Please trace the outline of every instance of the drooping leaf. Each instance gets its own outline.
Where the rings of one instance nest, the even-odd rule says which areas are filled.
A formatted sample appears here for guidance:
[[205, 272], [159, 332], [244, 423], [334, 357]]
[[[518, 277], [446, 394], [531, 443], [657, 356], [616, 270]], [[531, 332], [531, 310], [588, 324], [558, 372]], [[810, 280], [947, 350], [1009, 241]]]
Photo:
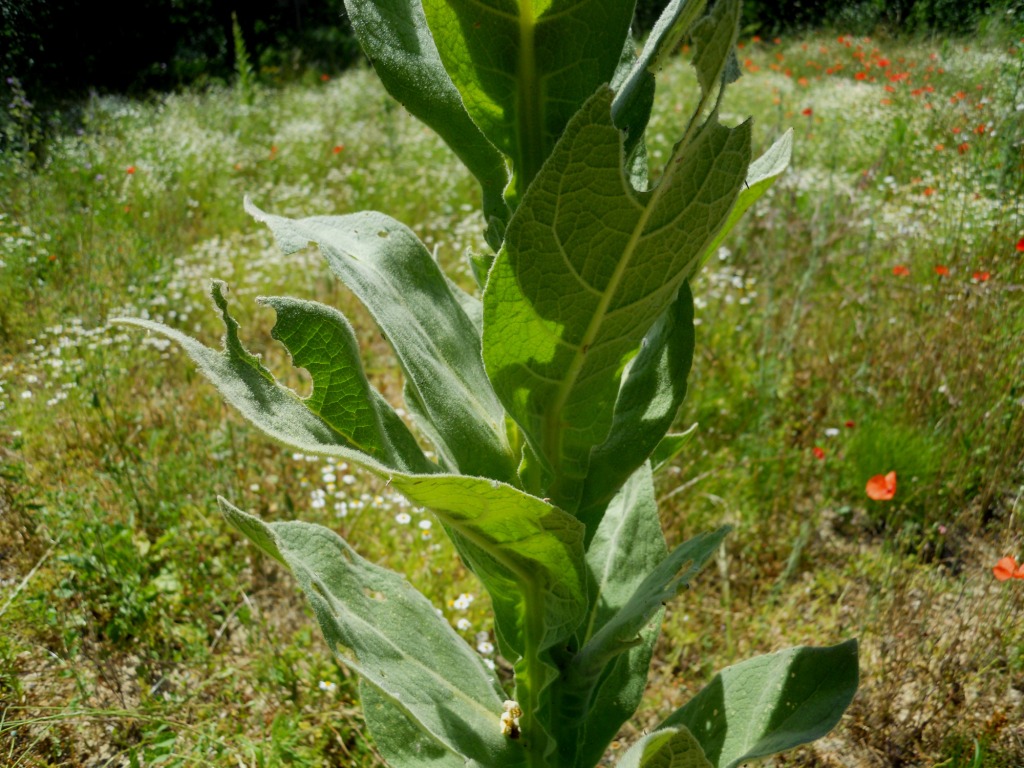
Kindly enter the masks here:
[[725, 238], [747, 210], [760, 198], [787, 169], [791, 159], [793, 131], [789, 129], [762, 155], [750, 164], [744, 186], [738, 196], [736, 203], [725, 224], [708, 247], [702, 260], [702, 266], [715, 253]]
[[293, 220], [264, 213], [247, 201], [248, 212], [270, 227], [283, 250], [290, 254], [316, 241], [333, 272], [359, 297], [391, 344], [439, 440], [439, 454], [453, 457], [458, 473], [514, 481], [517, 458], [511, 455], [504, 430], [504, 414], [481, 364], [479, 334], [431, 254], [408, 228], [383, 214], [366, 212], [342, 216], [325, 216]]
[[496, 250], [500, 247], [501, 235], [509, 215], [502, 192], [508, 182], [508, 172], [501, 154], [472, 121], [463, 104], [461, 96], [445, 70], [426, 22], [421, 3], [416, 0], [346, 0], [345, 8], [361, 46], [387, 90], [410, 112], [438, 133], [481, 184], [488, 242]]
[[[358, 422], [345, 426], [339, 413], [336, 424], [332, 424], [309, 408], [296, 393], [276, 382], [272, 374], [262, 364], [259, 357], [246, 351], [238, 336], [238, 323], [229, 313], [222, 282], [213, 282], [212, 295], [226, 325], [223, 351], [213, 350], [181, 332], [159, 323], [135, 318], [115, 318], [114, 322], [131, 324], [163, 335], [179, 344], [218, 389], [228, 403], [235, 407], [247, 418], [272, 437], [304, 450], [334, 453], [383, 475], [399, 469], [356, 447], [349, 434], [358, 431]], [[438, 471], [427, 463], [421, 471]]]
[[636, 192], [623, 174], [621, 133], [610, 123], [610, 91], [602, 88], [572, 120], [560, 142], [510, 222], [503, 247], [492, 268], [484, 294], [483, 354], [487, 371], [502, 402], [524, 432], [538, 456], [550, 466], [557, 483], [544, 493], [569, 512], [577, 509], [592, 450], [608, 436], [623, 369], [637, 351], [645, 334], [673, 300], [731, 210], [749, 163], [750, 125], [729, 129], [710, 119], [686, 145], [678, 145], [657, 187], [649, 192]]
[[[610, 503], [587, 550], [590, 608], [577, 634], [578, 645], [584, 645], [620, 611], [624, 608], [648, 575], [665, 559], [667, 552], [655, 501], [650, 467], [645, 463], [630, 477]], [[660, 630], [662, 611], [658, 609], [638, 634], [639, 642], [615, 658], [589, 686], [561, 689], [555, 709], [556, 731], [569, 737], [559, 741], [564, 765], [586, 767], [595, 765], [621, 726], [633, 715], [643, 696], [654, 645]]]
[[278, 320], [271, 334], [287, 347], [296, 366], [307, 368], [313, 380], [315, 388], [303, 404], [346, 438], [353, 447], [396, 469], [419, 473], [433, 472], [437, 470], [426, 458], [406, 425], [378, 392], [370, 386], [363, 372], [355, 335], [345, 318], [335, 310], [318, 303], [278, 297], [261, 300], [276, 311]]
[[578, 515], [591, 531], [596, 525], [609, 499], [623, 483], [655, 450], [672, 424], [687, 391], [687, 380], [692, 362], [695, 340], [693, 320], [693, 302], [689, 284], [684, 281], [675, 300], [645, 335], [640, 351], [629, 364], [623, 377], [615, 404], [611, 428], [604, 442], [593, 449]]
[[820, 648], [803, 646], [747, 660], [723, 670], [697, 695], [662, 723], [661, 728], [686, 727], [695, 735], [714, 768], [734, 768], [748, 761], [786, 750], [822, 737], [834, 727], [852, 700], [858, 684], [858, 656], [856, 639], [835, 646]]
[[611, 80], [633, 17], [633, 3], [625, 0], [545, 0], [517, 2], [513, 0], [424, 0], [423, 7], [441, 58], [473, 121], [490, 141], [512, 162], [513, 182], [507, 194], [514, 208], [546, 159], [570, 119], [598, 86]]
[[671, 599], [695, 576], [718, 547], [731, 528], [725, 526], [713, 532], [701, 534], [678, 546], [647, 575], [628, 600], [590, 639], [574, 658], [565, 675], [576, 685], [583, 685], [601, 672], [607, 662], [634, 645], [638, 634], [664, 604]]
[[435, 610], [433, 605], [401, 576], [364, 560], [338, 535], [326, 528], [302, 522], [265, 523], [220, 499], [223, 514], [260, 547], [291, 570], [309, 601], [331, 649], [407, 721], [407, 731], [417, 727], [434, 755], [444, 751], [497, 766], [518, 766], [526, 761], [521, 746], [502, 736], [498, 727], [503, 698], [501, 687], [479, 657]]
[[618, 762], [615, 768], [712, 768], [712, 764], [708, 761], [695, 737], [685, 727], [661, 729], [644, 736], [626, 752]]
[[586, 608], [582, 523], [546, 501], [494, 480], [445, 474], [409, 474], [388, 466], [353, 448], [319, 416], [313, 413], [295, 393], [277, 383], [258, 358], [247, 351], [238, 338], [236, 321], [229, 315], [219, 284], [213, 290], [228, 329], [224, 351], [218, 352], [163, 324], [126, 318], [122, 320], [162, 334], [182, 345], [201, 370], [239, 412], [267, 434], [305, 453], [335, 456], [365, 468], [384, 479], [414, 503], [431, 509], [439, 518], [492, 597], [498, 631], [510, 660], [521, 654], [535, 664], [543, 651], [572, 635]]

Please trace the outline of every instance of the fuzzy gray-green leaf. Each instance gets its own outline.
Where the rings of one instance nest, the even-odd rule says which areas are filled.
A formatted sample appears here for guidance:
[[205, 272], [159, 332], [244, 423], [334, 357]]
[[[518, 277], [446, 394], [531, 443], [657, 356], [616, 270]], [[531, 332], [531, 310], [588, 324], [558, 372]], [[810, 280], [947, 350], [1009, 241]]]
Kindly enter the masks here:
[[713, 768], [704, 754], [698, 741], [686, 727], [661, 729], [646, 735], [625, 753], [617, 764], [615, 768]]
[[[579, 644], [584, 645], [626, 605], [646, 578], [665, 558], [667, 550], [657, 509], [650, 466], [644, 463], [626, 482], [610, 503], [587, 550], [590, 608], [577, 634]], [[620, 727], [633, 715], [643, 696], [654, 645], [660, 630], [662, 611], [656, 611], [638, 634], [639, 641], [613, 659], [598, 676], [563, 691], [555, 709], [558, 718], [557, 731], [566, 735], [568, 743], [559, 742], [567, 765], [574, 758], [575, 765], [588, 768], [597, 762]]]
[[501, 234], [508, 219], [508, 210], [503, 198], [504, 188], [508, 181], [508, 172], [501, 154], [472, 121], [463, 104], [461, 96], [445, 70], [426, 22], [422, 5], [418, 0], [346, 0], [345, 7], [361, 47], [388, 91], [408, 110], [438, 133], [480, 182], [483, 194], [483, 206], [489, 244], [496, 249], [500, 246]]
[[448, 751], [495, 766], [516, 766], [525, 762], [521, 746], [503, 737], [497, 726], [504, 697], [493, 673], [484, 666], [478, 654], [436, 612], [433, 605], [399, 575], [362, 559], [341, 537], [326, 528], [302, 522], [264, 523], [221, 500], [222, 512], [245, 533], [259, 529], [258, 543], [265, 548], [272, 541], [275, 552], [293, 573], [311, 604], [330, 648], [412, 724]]
[[747, 660], [723, 670], [691, 700], [662, 723], [663, 728], [685, 726], [695, 735], [714, 768], [734, 768], [745, 762], [786, 750], [822, 737], [834, 727], [852, 700], [859, 683], [857, 641], [851, 640], [835, 646], [820, 648], [803, 646]]
[[275, 310], [278, 320], [271, 334], [287, 347], [296, 366], [306, 368], [313, 381], [313, 391], [303, 404], [318, 415], [357, 449], [396, 469], [417, 473], [431, 473], [437, 468], [425, 457], [412, 434], [385, 399], [370, 385], [363, 372], [355, 335], [345, 318], [335, 310], [317, 303], [287, 298], [273, 297], [260, 300]]
[[504, 413], [481, 363], [479, 333], [432, 256], [408, 228], [391, 218], [375, 212], [293, 219], [266, 214], [248, 202], [249, 213], [269, 225], [282, 249], [290, 253], [317, 242], [331, 269], [363, 302], [391, 344], [439, 440], [439, 453], [453, 457], [458, 473], [514, 481], [517, 457], [513, 457], [506, 439]]

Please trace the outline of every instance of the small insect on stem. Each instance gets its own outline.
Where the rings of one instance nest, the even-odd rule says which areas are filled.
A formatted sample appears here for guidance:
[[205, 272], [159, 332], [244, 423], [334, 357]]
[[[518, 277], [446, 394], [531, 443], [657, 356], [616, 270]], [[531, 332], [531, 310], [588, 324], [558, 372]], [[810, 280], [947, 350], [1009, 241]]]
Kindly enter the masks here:
[[510, 700], [506, 700], [503, 704], [503, 712], [500, 718], [502, 734], [511, 739], [519, 739], [521, 734], [519, 723], [519, 719], [524, 713], [516, 701]]

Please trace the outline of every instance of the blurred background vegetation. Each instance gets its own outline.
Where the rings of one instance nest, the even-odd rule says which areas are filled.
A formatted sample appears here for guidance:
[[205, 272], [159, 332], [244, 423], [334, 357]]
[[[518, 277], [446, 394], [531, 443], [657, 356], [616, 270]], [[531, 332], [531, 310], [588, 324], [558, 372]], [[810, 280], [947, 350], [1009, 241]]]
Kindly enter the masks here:
[[[90, 91], [138, 95], [230, 80], [236, 65], [231, 19], [235, 16], [256, 70], [269, 79], [286, 79], [310, 68], [336, 74], [360, 57], [342, 0], [254, 0], [242, 3], [225, 0], [145, 0], [102, 7], [102, 25], [96, 24], [97, 5], [86, 0], [0, 0], [0, 96], [13, 112], [20, 96], [46, 111], [84, 96]], [[776, 34], [826, 26], [866, 35], [885, 27], [889, 31], [967, 35], [984, 19], [1018, 4], [1020, 0], [748, 0], [744, 5], [744, 28], [748, 34]], [[639, 0], [637, 13], [638, 31], [651, 28], [667, 0]], [[103, 26], [103, 36], [82, 33]]]

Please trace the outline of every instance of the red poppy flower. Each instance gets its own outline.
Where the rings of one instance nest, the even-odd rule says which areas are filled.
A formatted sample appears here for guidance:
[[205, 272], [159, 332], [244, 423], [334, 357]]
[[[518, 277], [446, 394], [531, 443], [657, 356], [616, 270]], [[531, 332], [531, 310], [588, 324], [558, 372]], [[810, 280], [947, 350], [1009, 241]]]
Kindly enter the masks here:
[[990, 272], [986, 271], [977, 271], [972, 274], [973, 280], [980, 282], [984, 282], [990, 279]]
[[126, 167], [126, 173], [130, 175], [134, 174], [136, 171], [136, 169], [134, 165]]
[[895, 496], [897, 484], [896, 477], [896, 472], [892, 471], [884, 475], [877, 475], [870, 478], [866, 485], [866, 492], [869, 498], [878, 501], [885, 501], [890, 500]]
[[335, 154], [340, 154], [344, 149], [344, 145], [336, 145], [332, 148], [332, 152]]
[[935, 191], [935, 189], [929, 186], [930, 187], [925, 187], [922, 191], [925, 196], [927, 197], [933, 195]]
[[1023, 237], [1017, 242], [1015, 247], [1017, 252], [1024, 252], [1024, 237]]
[[941, 265], [937, 265], [933, 268], [936, 275], [943, 276], [948, 276], [949, 270], [947, 266]]
[[844, 425], [846, 428], [851, 429], [855, 428], [856, 424], [855, 421], [851, 420], [847, 420]]
[[1019, 579], [1024, 579], [1024, 566], [1019, 566], [1016, 561], [1012, 556], [1008, 556], [999, 560], [997, 564], [993, 567], [993, 573], [996, 579], [1000, 581], [1005, 581], [1012, 578]]
[[959, 154], [965, 154], [969, 149], [969, 145], [966, 141], [957, 146]]
[[895, 265], [892, 270], [893, 275], [900, 277], [910, 276], [910, 271], [908, 267], [904, 265]]
[[813, 115], [813, 109], [808, 107], [803, 110], [802, 111], [802, 115], [808, 117], [809, 117]]
[[824, 449], [819, 446], [814, 446], [812, 450], [814, 457], [819, 460], [824, 460], [826, 453]]

